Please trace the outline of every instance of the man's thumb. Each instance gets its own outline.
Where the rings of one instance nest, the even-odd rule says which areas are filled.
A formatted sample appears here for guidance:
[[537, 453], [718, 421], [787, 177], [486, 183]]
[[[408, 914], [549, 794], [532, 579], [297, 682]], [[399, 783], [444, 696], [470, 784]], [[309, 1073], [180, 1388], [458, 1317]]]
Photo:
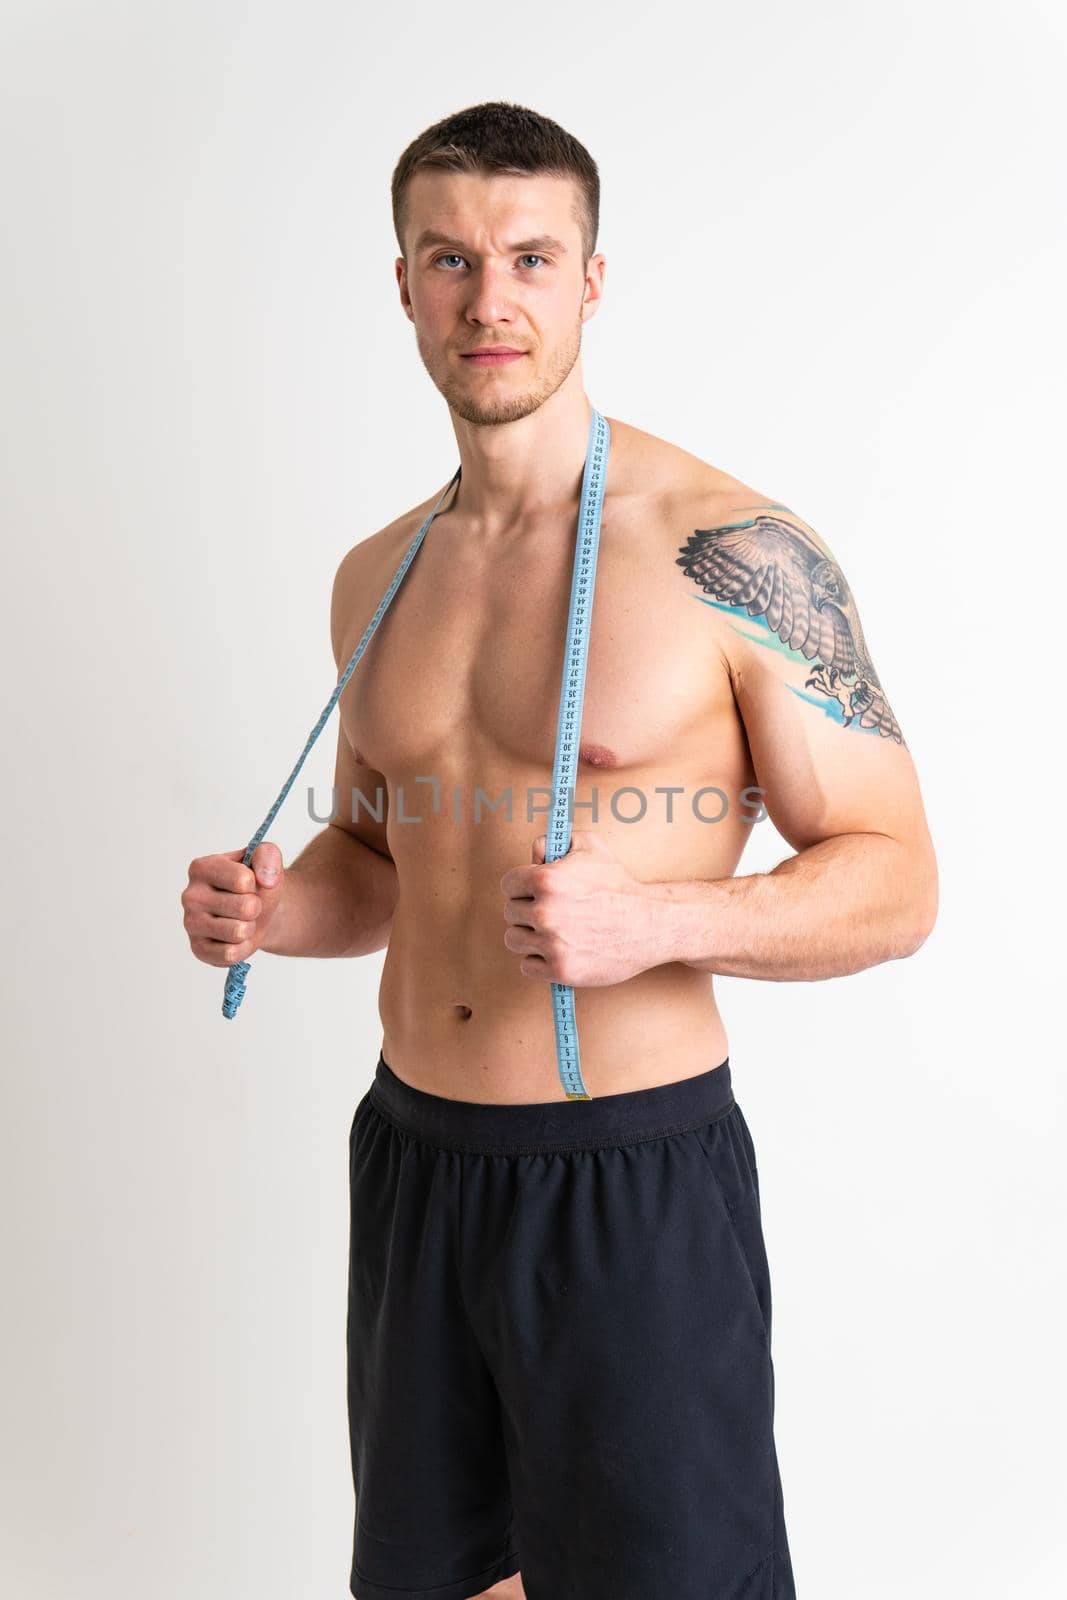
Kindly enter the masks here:
[[281, 880], [283, 868], [281, 852], [278, 846], [270, 842], [263, 842], [254, 850], [250, 863], [255, 873], [257, 884], [270, 888], [277, 887]]

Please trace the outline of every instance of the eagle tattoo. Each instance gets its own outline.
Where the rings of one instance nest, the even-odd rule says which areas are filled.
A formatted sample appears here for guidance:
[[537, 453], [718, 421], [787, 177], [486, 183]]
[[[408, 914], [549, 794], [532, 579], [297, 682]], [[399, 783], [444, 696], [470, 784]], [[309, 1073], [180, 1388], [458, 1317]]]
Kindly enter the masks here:
[[745, 608], [750, 616], [761, 618], [786, 646], [815, 662], [815, 671], [805, 684], [839, 702], [845, 727], [854, 723], [903, 744], [902, 733], [875, 672], [852, 595], [841, 570], [806, 533], [774, 516], [762, 514], [749, 520], [693, 531], [676, 562], [706, 593], [722, 604]]

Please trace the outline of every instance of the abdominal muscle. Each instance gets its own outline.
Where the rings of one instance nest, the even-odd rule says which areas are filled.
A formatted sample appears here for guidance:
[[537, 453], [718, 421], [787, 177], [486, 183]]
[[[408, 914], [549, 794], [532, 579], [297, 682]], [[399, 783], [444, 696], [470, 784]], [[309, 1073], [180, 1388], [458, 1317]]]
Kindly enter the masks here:
[[[413, 1087], [447, 1098], [485, 1103], [535, 1103], [566, 1098], [558, 1073], [551, 982], [522, 974], [522, 956], [503, 945], [505, 898], [498, 883], [507, 868], [532, 862], [532, 842], [546, 827], [498, 818], [465, 828], [426, 814], [418, 825], [390, 824], [390, 848], [398, 867], [399, 895], [379, 991], [383, 1058], [394, 1073]], [[646, 970], [621, 983], [576, 989], [575, 1010], [582, 1078], [592, 1098], [674, 1082], [716, 1068], [729, 1052], [709, 973], [675, 961]], [[732, 871], [743, 841], [724, 834], [694, 836], [685, 873], [671, 867], [684, 843], [677, 827], [660, 832], [653, 825], [606, 823], [596, 829], [635, 876], [643, 879], [726, 876]]]

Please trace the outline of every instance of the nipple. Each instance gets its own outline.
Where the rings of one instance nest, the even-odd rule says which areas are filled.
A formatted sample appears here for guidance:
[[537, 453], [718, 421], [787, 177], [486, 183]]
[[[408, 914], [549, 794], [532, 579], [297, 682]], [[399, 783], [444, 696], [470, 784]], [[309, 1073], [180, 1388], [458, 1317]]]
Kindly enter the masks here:
[[599, 744], [583, 742], [580, 746], [579, 753], [579, 761], [593, 767], [607, 769], [615, 767], [619, 764], [616, 754], [609, 748]]

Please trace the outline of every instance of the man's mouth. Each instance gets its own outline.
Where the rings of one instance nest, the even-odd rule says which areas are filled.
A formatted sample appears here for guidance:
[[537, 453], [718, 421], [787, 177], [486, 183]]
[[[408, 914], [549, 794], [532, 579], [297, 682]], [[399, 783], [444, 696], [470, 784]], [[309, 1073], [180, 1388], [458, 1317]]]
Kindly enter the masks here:
[[487, 347], [482, 349], [463, 354], [463, 359], [477, 366], [488, 366], [503, 365], [521, 359], [526, 352], [513, 349], [509, 347]]

